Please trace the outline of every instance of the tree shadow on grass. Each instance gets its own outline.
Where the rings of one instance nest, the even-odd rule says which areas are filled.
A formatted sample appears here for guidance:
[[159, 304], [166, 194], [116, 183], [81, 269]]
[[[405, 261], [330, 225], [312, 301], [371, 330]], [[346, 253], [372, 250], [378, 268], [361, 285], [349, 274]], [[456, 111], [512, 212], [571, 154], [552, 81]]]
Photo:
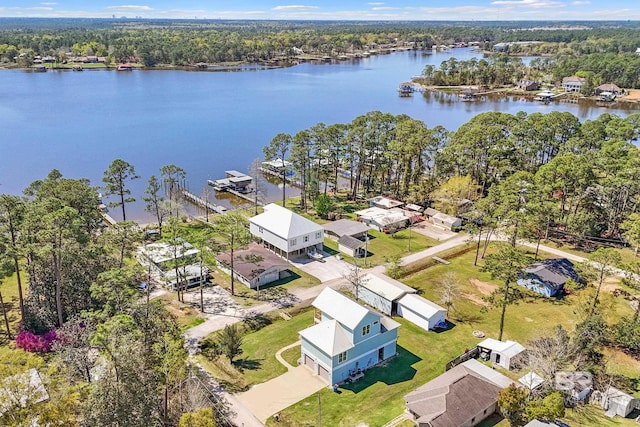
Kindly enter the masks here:
[[358, 393], [379, 382], [391, 385], [412, 380], [417, 372], [412, 365], [422, 360], [421, 358], [400, 346], [396, 346], [398, 356], [386, 361], [380, 365], [365, 371], [364, 377], [353, 383], [341, 385], [341, 388], [347, 390]]
[[261, 360], [257, 359], [251, 359], [246, 358], [242, 359], [235, 360], [233, 364], [239, 371], [250, 370], [257, 370], [261, 368], [262, 364]]
[[443, 327], [436, 327], [432, 330], [436, 333], [440, 333], [447, 332], [451, 330], [456, 327], [456, 324], [448, 320], [445, 320], [445, 324], [447, 324]]

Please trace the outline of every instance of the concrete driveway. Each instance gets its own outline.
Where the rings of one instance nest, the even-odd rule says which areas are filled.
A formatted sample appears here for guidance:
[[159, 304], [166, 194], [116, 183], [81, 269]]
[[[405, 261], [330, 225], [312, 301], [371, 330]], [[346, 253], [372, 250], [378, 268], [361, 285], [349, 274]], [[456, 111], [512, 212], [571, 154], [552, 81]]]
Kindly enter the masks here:
[[426, 236], [440, 241], [444, 241], [457, 235], [457, 233], [437, 227], [430, 223], [426, 221], [419, 223], [412, 226], [412, 229], [418, 233], [422, 234]]
[[342, 260], [338, 260], [335, 256], [329, 256], [329, 254], [323, 252], [324, 257], [322, 261], [309, 259], [310, 258], [296, 258], [289, 261], [297, 268], [317, 278], [322, 282], [338, 279], [343, 277], [349, 273], [351, 265]]
[[264, 383], [253, 386], [249, 391], [236, 395], [237, 399], [252, 412], [254, 416], [264, 423], [271, 416], [315, 393], [328, 386], [327, 383], [318, 376], [313, 374], [310, 368], [306, 366], [298, 366], [291, 369], [286, 373]]

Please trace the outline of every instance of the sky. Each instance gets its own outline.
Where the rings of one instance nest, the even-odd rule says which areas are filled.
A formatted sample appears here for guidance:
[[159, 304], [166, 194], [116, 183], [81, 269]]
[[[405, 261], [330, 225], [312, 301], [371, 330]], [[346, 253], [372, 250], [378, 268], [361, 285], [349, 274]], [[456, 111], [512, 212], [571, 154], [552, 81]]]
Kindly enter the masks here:
[[382, 1], [350, 0], [294, 0], [291, 4], [285, 0], [78, 0], [39, 1], [34, 0], [0, 0], [0, 17], [93, 17], [102, 18], [119, 17], [213, 19], [329, 20], [552, 20], [640, 20], [640, 0], [404, 0]]

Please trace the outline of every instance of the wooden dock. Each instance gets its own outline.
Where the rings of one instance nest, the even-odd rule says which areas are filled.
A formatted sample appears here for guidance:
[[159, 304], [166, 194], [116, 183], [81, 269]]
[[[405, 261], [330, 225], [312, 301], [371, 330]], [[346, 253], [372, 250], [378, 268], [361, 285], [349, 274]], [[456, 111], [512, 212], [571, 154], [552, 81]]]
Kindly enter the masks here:
[[222, 214], [226, 212], [228, 208], [222, 207], [224, 206], [215, 205], [195, 195], [184, 189], [181, 192], [182, 197], [187, 201], [203, 209], [206, 209], [210, 211]]
[[[273, 176], [277, 178], [282, 179], [282, 173], [271, 170], [270, 169], [261, 167], [259, 170], [264, 174], [267, 174]], [[287, 177], [285, 177], [285, 182], [291, 186], [301, 188], [302, 186], [301, 182], [299, 180], [295, 179], [291, 179]]]
[[[212, 180], [207, 180], [208, 185], [214, 187], [216, 191], [226, 192], [240, 198], [252, 203], [255, 203], [255, 199], [253, 195], [253, 192], [249, 193], [242, 193], [238, 191], [231, 188], [217, 188], [215, 182]], [[258, 202], [258, 204], [262, 206], [262, 203]]]

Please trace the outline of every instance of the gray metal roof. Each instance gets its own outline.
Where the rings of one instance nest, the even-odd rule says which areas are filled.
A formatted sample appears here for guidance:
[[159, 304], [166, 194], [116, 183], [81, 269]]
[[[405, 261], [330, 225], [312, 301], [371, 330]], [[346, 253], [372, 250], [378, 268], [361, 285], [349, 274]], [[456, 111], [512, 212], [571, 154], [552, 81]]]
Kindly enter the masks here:
[[339, 237], [345, 236], [351, 236], [367, 232], [369, 228], [367, 225], [360, 222], [346, 219], [341, 219], [333, 222], [326, 223], [322, 225], [325, 230], [335, 234]]

